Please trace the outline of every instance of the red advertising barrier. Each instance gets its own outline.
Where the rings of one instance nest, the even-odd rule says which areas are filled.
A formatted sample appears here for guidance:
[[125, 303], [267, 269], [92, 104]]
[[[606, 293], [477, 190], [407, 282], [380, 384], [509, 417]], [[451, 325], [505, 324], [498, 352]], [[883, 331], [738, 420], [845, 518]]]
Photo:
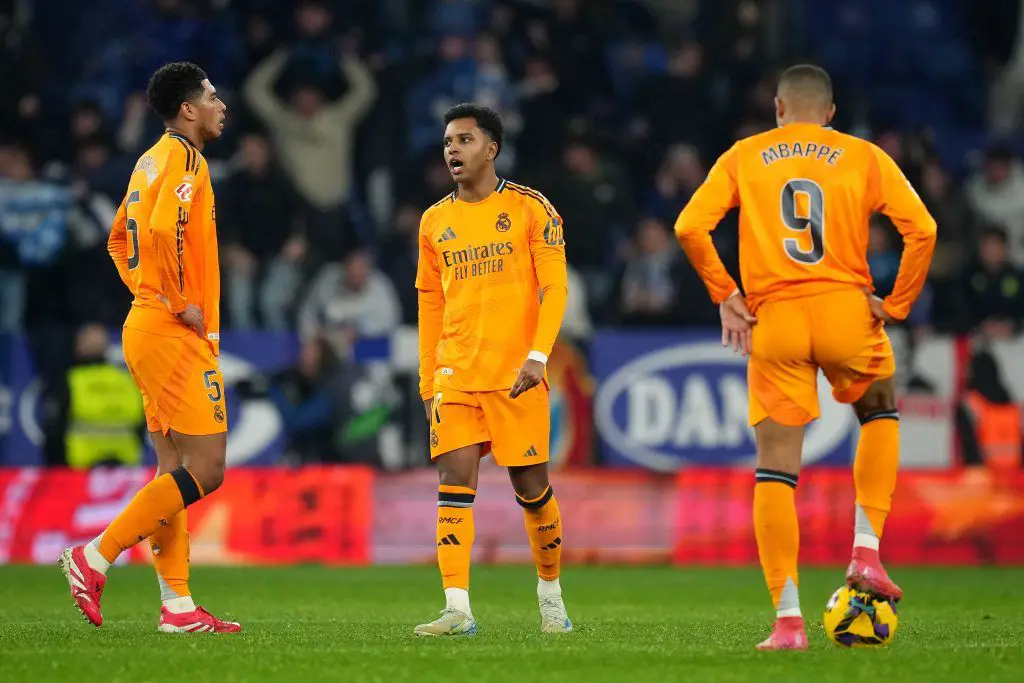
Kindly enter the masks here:
[[[218, 492], [188, 509], [194, 564], [284, 564], [304, 562], [343, 564], [434, 562], [436, 472], [429, 470], [383, 476], [361, 467], [312, 467], [299, 469], [234, 469]], [[730, 565], [757, 563], [751, 516], [753, 473], [747, 469], [689, 469], [673, 478], [641, 472], [561, 471], [552, 475], [568, 532], [564, 558], [568, 563], [674, 561], [681, 564]], [[984, 468], [958, 471], [901, 473], [883, 544], [884, 557], [888, 563], [943, 564], [1024, 564], [1024, 471], [995, 476]], [[0, 468], [0, 562], [51, 563], [66, 547], [95, 537], [153, 475], [149, 468], [87, 471]], [[809, 469], [801, 474], [797, 497], [801, 526], [801, 562], [836, 566], [848, 560], [853, 531], [854, 489], [849, 469]], [[520, 508], [516, 506], [506, 473], [485, 460], [475, 507], [478, 537], [473, 551], [478, 562], [530, 562]], [[139, 544], [122, 561], [147, 562], [148, 544]]]
[[[669, 561], [673, 545], [672, 523], [675, 491], [672, 477], [640, 471], [571, 470], [552, 472], [552, 486], [563, 516], [565, 539], [562, 558], [565, 563], [648, 563]], [[437, 472], [431, 468], [402, 473], [378, 475], [375, 486], [375, 514], [373, 538], [373, 563], [432, 563], [436, 561], [435, 527], [436, 523]], [[473, 510], [476, 533], [473, 554], [475, 562], [499, 564], [533, 562], [521, 509], [517, 504], [507, 473], [488, 457], [482, 463]]]
[[[885, 530], [882, 551], [886, 563], [941, 564], [1024, 564], [1024, 471], [996, 474], [984, 468], [933, 472], [910, 471], [901, 473]], [[678, 564], [757, 564], [757, 554], [752, 525], [753, 472], [749, 470], [693, 469], [677, 474], [676, 525], [673, 559]], [[809, 469], [801, 473], [796, 497], [800, 524], [800, 558], [802, 563], [833, 565], [848, 562], [852, 543], [855, 493], [850, 469]]]
[[[215, 494], [188, 508], [192, 563], [199, 564], [283, 564], [305, 562], [333, 564], [366, 564], [370, 557], [374, 473], [366, 467], [309, 467], [300, 469], [240, 469], [229, 471], [224, 485]], [[64, 547], [85, 542], [98, 534], [153, 475], [153, 469], [104, 469], [88, 471], [25, 469], [0, 469], [0, 564], [11, 562], [47, 563], [55, 561]], [[127, 553], [127, 561], [147, 561], [148, 544], [142, 543]]]

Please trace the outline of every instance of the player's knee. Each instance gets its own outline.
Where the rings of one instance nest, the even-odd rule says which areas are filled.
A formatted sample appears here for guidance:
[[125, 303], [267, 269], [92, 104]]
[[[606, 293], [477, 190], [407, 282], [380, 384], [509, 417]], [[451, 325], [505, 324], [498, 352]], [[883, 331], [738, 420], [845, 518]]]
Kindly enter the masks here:
[[436, 461], [439, 475], [439, 484], [448, 486], [462, 486], [476, 489], [480, 457], [479, 446], [458, 449], [437, 457]]
[[221, 486], [225, 477], [225, 459], [195, 458], [186, 458], [185, 467], [196, 481], [200, 487], [204, 495], [209, 495]]
[[450, 470], [441, 469], [439, 472], [439, 484], [446, 486], [460, 486], [473, 488], [472, 477], [467, 473], [449, 469]]
[[854, 403], [854, 409], [860, 422], [881, 414], [895, 412], [898, 408], [895, 393], [895, 385], [892, 378], [873, 382], [865, 392], [861, 399]]
[[438, 458], [439, 484], [447, 486], [460, 486], [474, 488], [476, 484], [475, 472], [463, 458], [451, 457], [447, 454]]
[[755, 426], [755, 436], [757, 448], [756, 468], [791, 473], [799, 472], [801, 464], [801, 455], [804, 427], [784, 425], [767, 418]]
[[532, 500], [542, 496], [549, 486], [547, 468], [545, 462], [537, 465], [508, 467], [509, 476], [516, 494], [521, 499]]
[[223, 483], [225, 476], [225, 467], [224, 463], [209, 463], [193, 473], [206, 496], [219, 488]]
[[176, 452], [169, 452], [161, 453], [157, 451], [157, 465], [158, 463], [157, 475], [164, 474], [175, 470], [183, 466], [183, 460], [180, 454]]

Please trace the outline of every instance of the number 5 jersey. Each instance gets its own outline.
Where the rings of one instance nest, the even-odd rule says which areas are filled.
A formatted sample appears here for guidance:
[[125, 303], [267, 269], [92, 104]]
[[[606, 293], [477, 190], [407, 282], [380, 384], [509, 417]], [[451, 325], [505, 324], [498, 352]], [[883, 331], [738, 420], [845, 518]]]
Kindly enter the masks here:
[[126, 195], [117, 213], [108, 241], [108, 249], [121, 277], [134, 296], [132, 307], [125, 322], [126, 327], [168, 337], [182, 337], [192, 332], [175, 317], [189, 304], [197, 305], [204, 314], [206, 340], [215, 355], [219, 354], [220, 283], [214, 197], [208, 166], [200, 152], [184, 135], [168, 130], [158, 141], [140, 157], [132, 173]]

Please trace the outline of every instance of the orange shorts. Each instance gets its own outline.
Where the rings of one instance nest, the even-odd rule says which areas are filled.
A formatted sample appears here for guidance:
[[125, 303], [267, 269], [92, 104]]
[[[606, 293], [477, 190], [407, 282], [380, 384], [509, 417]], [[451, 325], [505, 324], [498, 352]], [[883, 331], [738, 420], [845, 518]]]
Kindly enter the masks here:
[[550, 409], [548, 388], [542, 383], [514, 399], [509, 399], [509, 390], [482, 392], [462, 392], [444, 388], [435, 393], [430, 428], [430, 450], [432, 459], [459, 448], [482, 443], [482, 455], [491, 452], [497, 464], [504, 467], [532, 465], [549, 461]]
[[748, 382], [750, 394], [750, 423], [754, 425], [769, 417], [780, 424], [797, 426], [806, 424], [820, 416], [817, 388], [818, 370], [822, 370], [831, 385], [835, 399], [842, 403], [853, 403], [860, 399], [870, 384], [893, 376], [895, 365], [892, 347], [882, 324], [872, 316], [866, 296], [857, 289], [846, 289], [811, 296], [765, 303], [756, 310], [758, 322], [753, 331], [752, 352], [748, 366]]
[[223, 378], [210, 345], [193, 333], [180, 337], [169, 337], [125, 327], [122, 334], [123, 351], [127, 366], [141, 392], [149, 431], [166, 433], [170, 430], [189, 435], [205, 435], [225, 432], [228, 427], [227, 422]]

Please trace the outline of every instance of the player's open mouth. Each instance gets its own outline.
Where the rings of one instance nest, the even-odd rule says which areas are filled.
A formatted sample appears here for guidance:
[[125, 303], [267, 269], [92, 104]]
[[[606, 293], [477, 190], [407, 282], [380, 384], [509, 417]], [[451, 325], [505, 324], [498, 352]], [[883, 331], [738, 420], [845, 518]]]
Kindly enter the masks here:
[[463, 168], [463, 162], [460, 160], [453, 160], [449, 162], [449, 166], [450, 172], [454, 175], [460, 174]]

